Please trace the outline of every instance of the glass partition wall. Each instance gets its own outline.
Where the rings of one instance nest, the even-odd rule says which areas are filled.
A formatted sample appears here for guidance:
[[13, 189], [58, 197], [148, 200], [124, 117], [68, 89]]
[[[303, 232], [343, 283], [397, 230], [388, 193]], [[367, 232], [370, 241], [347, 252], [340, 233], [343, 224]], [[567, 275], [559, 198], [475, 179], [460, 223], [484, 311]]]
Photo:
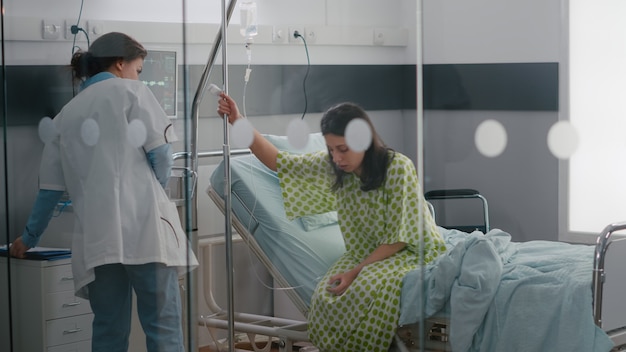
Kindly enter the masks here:
[[[102, 3], [66, 0], [50, 5], [39, 0], [2, 1], [3, 156], [4, 230], [2, 245], [14, 242], [23, 232], [38, 194], [40, 169], [45, 142], [57, 135], [52, 128], [55, 116], [81, 91], [68, 68], [73, 53], [88, 50], [96, 39], [109, 32], [123, 32], [133, 37], [148, 50], [139, 79], [154, 93], [179, 139], [171, 144], [175, 162], [166, 192], [178, 207], [180, 219], [201, 266], [181, 279], [178, 285], [183, 298], [185, 350], [215, 351], [232, 349], [229, 336], [243, 344], [252, 337], [242, 327], [233, 332], [212, 318], [234, 307], [234, 311], [292, 321], [307, 321], [285, 292], [299, 289], [294, 282], [281, 289], [260, 259], [256, 258], [236, 230], [231, 241], [225, 239], [225, 215], [206, 193], [215, 169], [224, 164], [223, 150], [232, 151], [232, 157], [247, 153], [247, 145], [234, 137], [230, 150], [230, 130], [217, 115], [217, 98], [205, 90], [210, 82], [227, 91], [238, 103], [242, 114], [262, 133], [287, 136], [287, 125], [298, 120], [310, 134], [319, 132], [322, 113], [334, 104], [350, 101], [361, 105], [369, 114], [379, 136], [389, 147], [418, 161], [417, 82], [419, 3], [404, 0], [389, 6], [378, 1], [303, 2], [277, 1], [246, 2], [235, 6], [227, 33], [220, 33], [222, 20], [228, 13], [228, 3], [199, 1], [143, 1]], [[74, 349], [90, 351], [92, 313], [88, 302], [73, 296], [72, 255], [54, 260], [38, 260], [3, 257], [1, 303], [2, 351]], [[76, 232], [77, 212], [69, 194], [63, 194], [38, 245], [47, 249], [70, 249]], [[133, 310], [129, 351], [141, 351], [147, 348], [137, 314]], [[85, 151], [95, 146], [106, 131], [97, 123], [84, 128]], [[275, 348], [301, 342], [297, 338], [282, 340], [275, 329], [272, 339]], [[226, 55], [214, 45], [222, 39], [226, 44]], [[315, 280], [320, 280], [325, 271], [317, 269]], [[145, 130], [139, 127], [136, 131], [140, 137]], [[95, 193], [105, 185], [94, 185]]]
[[[91, 351], [93, 311], [88, 301], [74, 295], [74, 283], [80, 279], [72, 269], [78, 256], [73, 239], [99, 232], [105, 237], [134, 222], [152, 237], [141, 246], [146, 249], [167, 231], [156, 218], [150, 231], [149, 214], [130, 211], [122, 214], [119, 222], [114, 214], [128, 208], [121, 201], [118, 208], [89, 215], [88, 207], [105, 204], [112, 194], [129, 199], [123, 193], [145, 194], [131, 200], [141, 205], [134, 208], [158, 210], [159, 218], [168, 220], [178, 243], [162, 243], [161, 253], [173, 245], [181, 248], [177, 265], [185, 268], [192, 259], [185, 260], [185, 237], [197, 243], [197, 225], [191, 217], [192, 189], [190, 158], [178, 156], [170, 183], [163, 188], [152, 174], [139, 175], [131, 171], [145, 169], [148, 152], [168, 138], [174, 153], [188, 154], [190, 137], [187, 124], [191, 95], [187, 75], [190, 65], [186, 55], [184, 2], [164, 2], [157, 6], [150, 2], [119, 2], [61, 1], [53, 5], [35, 1], [2, 1], [2, 121], [3, 247], [20, 237], [28, 223], [29, 231], [36, 233], [37, 225], [28, 219], [35, 204], [41, 212], [40, 176], [59, 164], [49, 163], [40, 170], [42, 162], [56, 159], [43, 156], [45, 144], [62, 138], [62, 149], [75, 142], [62, 166], [81, 167], [79, 159], [85, 162], [96, 161], [84, 170], [82, 185], [66, 184], [67, 193], [51, 187], [60, 198], [51, 215], [49, 223], [36, 247], [23, 259], [9, 258], [3, 248], [0, 293], [1, 351]], [[88, 117], [72, 138], [66, 119], [61, 131], [56, 118], [66, 104], [100, 82], [91, 81], [84, 85], [72, 80], [71, 60], [75, 53], [88, 52], [96, 40], [110, 32], [122, 32], [136, 39], [147, 52], [140, 65], [114, 74], [133, 80], [128, 84], [133, 95], [151, 98], [125, 110], [133, 123], [114, 131], [114, 113], [103, 111]], [[187, 275], [183, 269], [178, 280], [170, 278], [170, 291], [182, 297], [181, 311], [184, 318], [180, 325], [186, 350], [197, 350], [196, 291], [196, 271]], [[146, 351], [146, 339], [135, 307], [130, 322], [132, 327], [129, 350]], [[215, 14], [200, 26], [206, 35], [197, 43], [198, 51], [206, 52], [215, 33], [220, 12], [210, 11]], [[129, 49], [118, 42], [100, 47], [93, 57], [129, 57], [135, 60], [137, 53], [120, 52]], [[122, 182], [114, 181], [104, 159], [131, 160], [134, 153], [140, 158], [123, 167], [126, 172], [116, 174]], [[167, 200], [168, 194], [178, 207], [178, 213], [158, 208], [155, 199]], [[133, 264], [134, 255], [127, 246], [119, 246], [118, 253], [127, 253], [127, 263]], [[118, 155], [97, 154], [116, 142]], [[137, 307], [136, 294], [132, 294], [132, 306]], [[97, 225], [94, 216], [105, 221]], [[160, 280], [154, 284], [159, 287], [164, 284]], [[123, 64], [126, 69], [130, 66], [130, 61]], [[90, 254], [97, 258], [99, 250]], [[81, 259], [91, 261], [88, 254]], [[105, 253], [107, 245], [99, 248]], [[168, 249], [170, 255], [178, 250]], [[201, 65], [205, 57], [195, 63]]]
[[[1, 136], [2, 140], [1, 146], [2, 154], [2, 176], [0, 176], [2, 180], [2, 185], [1, 189], [2, 197], [5, 201], [2, 204], [2, 214], [0, 218], [3, 233], [1, 243], [4, 244], [10, 240], [8, 234], [8, 215], [7, 211], [8, 207], [7, 194], [8, 185], [6, 181], [7, 170], [6, 166], [7, 156], [6, 149], [7, 151], [7, 130], [5, 90], [5, 85], [0, 86], [0, 97], [2, 109], [0, 111], [2, 132]], [[3, 312], [9, 312], [10, 308], [9, 283], [8, 270], [4, 269], [0, 273], [0, 310]], [[0, 318], [0, 324], [3, 328], [0, 334], [0, 349], [10, 351], [11, 347], [10, 314], [3, 314]], [[4, 62], [4, 31], [0, 29], [0, 34], [2, 42], [0, 49], [0, 75], [4, 83], [6, 73]], [[0, 15], [0, 23], [4, 24], [4, 16]]]
[[[608, 297], [617, 278], [608, 279], [610, 270], [596, 266], [606, 264], [594, 244], [610, 224], [612, 230], [620, 229], [626, 213], [621, 201], [620, 161], [624, 148], [623, 138], [616, 136], [623, 131], [619, 82], [623, 76], [623, 46], [615, 45], [624, 39], [620, 20], [625, 7], [616, 0], [598, 5], [580, 1], [481, 2], [445, 1], [424, 0], [423, 12], [424, 191], [460, 189], [456, 196], [440, 192], [430, 193], [438, 225], [485, 232], [486, 218], [492, 231], [485, 239], [506, 238], [507, 246], [494, 246], [502, 256], [490, 270], [504, 270], [494, 299], [484, 309], [478, 325], [465, 324], [460, 330], [452, 322], [449, 339], [455, 347], [467, 332], [472, 348], [491, 346], [487, 350], [511, 349], [552, 350], [553, 346], [518, 341], [516, 336], [526, 336], [528, 327], [521, 325], [514, 331], [506, 329], [513, 323], [506, 316], [532, 320], [533, 331], [541, 330], [536, 322], [552, 309], [534, 313], [528, 306], [538, 307], [550, 301], [550, 295], [539, 295], [532, 286], [511, 286], [522, 276], [527, 284], [534, 280], [512, 265], [529, 253], [528, 266], [543, 272], [542, 281], [561, 270], [569, 281], [578, 269], [573, 263], [567, 270], [562, 266], [569, 258], [560, 258], [549, 271], [541, 268], [553, 257], [539, 245], [557, 246], [585, 253], [576, 256], [589, 267], [581, 271], [581, 288], [586, 300], [564, 307], [562, 311], [573, 317], [573, 310], [581, 309], [576, 321], [589, 324], [585, 337], [595, 336], [594, 344], [607, 337], [597, 338], [595, 324], [607, 331], [624, 324], [609, 322], [606, 309], [616, 309]], [[553, 285], [556, 306], [569, 299], [560, 294], [560, 285]], [[482, 296], [474, 302], [473, 312], [480, 311]], [[491, 336], [484, 336], [470, 326], [479, 326]], [[620, 242], [615, 240], [609, 248], [617, 251]], [[532, 332], [533, 340], [541, 341], [540, 333]], [[516, 249], [509, 257], [502, 248]], [[520, 299], [525, 310], [515, 309]], [[499, 314], [498, 324], [493, 324], [494, 314]], [[490, 255], [485, 254], [480, 263], [486, 263]], [[603, 288], [597, 289], [597, 281], [605, 282]], [[455, 300], [451, 300], [453, 320]], [[560, 327], [567, 320], [560, 316]], [[476, 280], [485, 287], [488, 281]], [[593, 305], [593, 319], [588, 315]], [[455, 284], [462, 286], [460, 276]], [[564, 247], [563, 242], [576, 244]]]
[[[584, 90], [591, 77], [614, 75], [581, 73], [580, 68], [602, 66], [603, 56], [583, 55], [590, 43], [579, 29], [589, 13], [609, 14], [604, 10], [564, 0], [507, 3], [491, 0], [469, 4], [463, 1], [404, 0], [393, 2], [347, 0], [319, 2], [291, 1], [241, 1], [237, 5], [215, 1], [110, 1], [104, 3], [63, 0], [52, 5], [40, 0], [2, 1], [2, 120], [3, 246], [21, 235], [38, 194], [39, 170], [50, 120], [79, 92], [67, 67], [74, 52], [88, 49], [95, 40], [107, 32], [123, 32], [137, 39], [148, 51], [139, 78], [156, 97], [179, 139], [171, 145], [175, 165], [165, 191], [177, 207], [179, 217], [200, 266], [180, 279], [185, 349], [204, 352], [246, 347], [254, 335], [261, 344], [270, 336], [275, 348], [311, 349], [306, 330], [310, 298], [329, 266], [345, 251], [345, 243], [324, 249], [311, 264], [304, 259], [313, 252], [312, 235], [338, 227], [336, 218], [315, 218], [316, 230], [300, 230], [306, 235], [296, 244], [290, 244], [274, 230], [265, 244], [250, 245], [244, 233], [255, 227], [264, 198], [249, 206], [255, 216], [240, 215], [242, 198], [232, 197], [233, 212], [224, 207], [229, 182], [249, 183], [251, 195], [262, 195], [264, 169], [249, 158], [250, 125], [269, 137], [277, 147], [299, 154], [304, 149], [327, 150], [326, 140], [318, 134], [324, 112], [337, 103], [352, 102], [364, 108], [385, 145], [411, 160], [448, 250], [466, 238], [445, 227], [457, 227], [466, 232], [493, 230], [516, 244], [537, 240], [592, 243], [602, 228], [588, 229], [582, 213], [615, 214], [603, 222], [619, 222], [620, 204], [611, 202], [612, 188], [593, 193], [594, 185], [582, 186], [590, 192], [573, 191], [587, 176], [571, 173], [589, 157], [602, 164], [588, 145], [599, 145], [618, 153], [624, 146], [617, 137], [602, 138], [604, 122], [581, 126], [578, 118], [596, 114], [594, 107], [611, 105], [603, 95], [620, 91], [607, 84], [591, 84], [601, 102], [583, 107], [591, 93]], [[3, 351], [46, 350], [69, 347], [90, 351], [90, 307], [73, 296], [72, 284], [47, 292], [51, 276], [71, 282], [70, 258], [46, 261], [2, 258], [0, 277], [0, 347]], [[451, 328], [449, 310], [463, 309], [462, 301], [443, 299], [440, 306], [422, 294], [439, 280], [458, 288], [460, 278], [434, 268], [440, 259], [453, 260], [446, 252], [428, 264], [428, 216], [417, 216], [418, 244], [411, 248], [418, 262], [403, 280], [398, 319], [391, 350], [449, 349], [465, 342], [477, 345], [503, 342], [487, 340], [480, 334], [493, 329], [488, 320], [477, 322], [477, 331]], [[70, 249], [76, 221], [72, 201], [65, 195], [57, 206], [39, 246]], [[208, 87], [211, 82], [234, 98], [248, 125], [226, 126], [217, 113], [217, 98]], [[144, 337], [137, 314], [133, 312], [129, 351], [145, 351]], [[516, 306], [502, 307], [487, 298], [471, 303], [490, 317], [496, 307], [517, 315]], [[570, 203], [584, 201], [591, 192], [594, 205], [575, 209]], [[58, 340], [45, 326], [63, 323]], [[52, 310], [47, 294], [58, 299], [62, 308]], [[222, 33], [222, 17], [232, 16], [226, 33]], [[248, 178], [231, 172], [231, 165], [251, 174]], [[277, 209], [272, 205], [268, 213], [284, 213], [281, 197]], [[240, 227], [225, 227], [229, 215]], [[307, 220], [289, 220], [304, 229]], [[515, 336], [499, 336], [504, 341], [515, 343]], [[594, 136], [584, 137], [581, 131], [598, 131]], [[223, 194], [222, 204], [210, 191]], [[355, 134], [370, 136], [367, 128]], [[377, 209], [375, 202], [362, 209]], [[325, 334], [318, 327], [315, 339]], [[277, 174], [269, 173], [277, 186]]]

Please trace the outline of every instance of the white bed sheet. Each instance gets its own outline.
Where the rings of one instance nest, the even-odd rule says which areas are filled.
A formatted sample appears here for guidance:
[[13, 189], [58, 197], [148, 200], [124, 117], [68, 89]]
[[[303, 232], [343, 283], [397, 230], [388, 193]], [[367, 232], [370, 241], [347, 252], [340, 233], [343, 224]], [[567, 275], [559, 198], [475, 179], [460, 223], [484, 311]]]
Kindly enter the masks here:
[[[448, 251], [423, 269], [414, 270], [405, 276], [401, 301], [401, 324], [409, 324], [434, 315], [447, 317], [450, 321], [450, 343], [453, 351], [492, 351], [519, 350], [522, 345], [524, 351], [608, 351], [614, 346], [608, 335], [594, 324], [592, 309], [592, 275], [594, 247], [587, 245], [575, 245], [559, 242], [546, 241], [512, 242], [510, 235], [496, 228], [486, 234], [476, 232], [469, 234], [454, 230], [441, 229], [448, 246]], [[424, 300], [421, 292], [426, 292]]]

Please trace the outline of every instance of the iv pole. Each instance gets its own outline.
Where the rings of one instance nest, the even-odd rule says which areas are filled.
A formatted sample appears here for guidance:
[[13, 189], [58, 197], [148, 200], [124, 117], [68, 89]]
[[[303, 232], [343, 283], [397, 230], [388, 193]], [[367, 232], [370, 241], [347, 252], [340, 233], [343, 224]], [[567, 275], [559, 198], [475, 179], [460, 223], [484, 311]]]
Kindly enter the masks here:
[[[230, 352], [234, 351], [234, 271], [233, 259], [231, 214], [232, 216], [231, 199], [230, 148], [229, 135], [229, 126], [227, 116], [223, 116], [224, 147], [223, 145], [225, 188], [224, 192], [225, 198], [225, 237], [227, 277], [227, 286], [228, 300], [227, 304], [228, 318], [228, 346]], [[229, 4], [234, 5], [229, 8], [230, 14], [225, 5], [225, 0], [222, 0], [222, 37], [224, 45], [222, 45], [222, 73], [224, 85], [224, 91], [228, 93], [227, 40], [227, 22], [230, 18], [236, 0], [231, 0]]]
[[[219, 48], [222, 47], [222, 72], [224, 85], [223, 90], [228, 94], [227, 50], [225, 45], [220, 45], [227, 42], [227, 27], [236, 4], [236, 0], [230, 0], [227, 7], [225, 0], [221, 0], [222, 18], [221, 29], [217, 34], [207, 63], [201, 77], [192, 105], [192, 145], [190, 150], [193, 150], [191, 157], [192, 165], [192, 170], [197, 173], [198, 169], [198, 129], [199, 107]], [[227, 268], [227, 293], [228, 331], [229, 351], [234, 351], [234, 291], [231, 217], [232, 217], [230, 183], [231, 185], [230, 164], [229, 127], [228, 119], [224, 117], [223, 120], [224, 140], [223, 153], [224, 159], [225, 189], [224, 193], [225, 207], [225, 236]], [[193, 248], [198, 248], [198, 241], [197, 236], [193, 236], [192, 240]], [[197, 197], [193, 203], [197, 208]], [[193, 218], [188, 214], [187, 219]], [[194, 293], [191, 297], [195, 297]]]

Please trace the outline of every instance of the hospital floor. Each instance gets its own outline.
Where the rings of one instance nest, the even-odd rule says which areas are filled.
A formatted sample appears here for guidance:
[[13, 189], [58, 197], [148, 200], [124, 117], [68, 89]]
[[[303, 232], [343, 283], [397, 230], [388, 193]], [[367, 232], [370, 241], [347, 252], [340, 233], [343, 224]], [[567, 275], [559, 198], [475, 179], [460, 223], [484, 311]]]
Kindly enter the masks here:
[[[235, 352], [239, 352], [254, 351], [253, 347], [251, 346], [249, 342], [243, 342], [235, 344]], [[316, 351], [318, 350], [311, 346], [294, 346], [291, 352], [301, 352]], [[210, 347], [201, 347], [198, 352], [225, 352], [229, 349], [226, 348], [221, 350], [214, 349]], [[274, 342], [271, 349], [267, 352], [279, 352], [280, 350], [277, 343]], [[427, 349], [424, 351], [437, 352], [443, 352], [448, 350], [436, 349]], [[406, 349], [399, 349], [392, 345], [390, 352], [400, 351], [404, 351]], [[409, 347], [409, 351], [418, 351], [418, 349], [416, 348]], [[259, 350], [265, 348], [260, 343], [257, 347]]]
[[[253, 349], [250, 343], [239, 343], [235, 344], [235, 351], [253, 351]], [[201, 347], [198, 352], [223, 352], [216, 349], [212, 348], [208, 346], [206, 347]], [[273, 346], [270, 351], [271, 352], [277, 352], [279, 351], [278, 346]], [[223, 351], [227, 351], [227, 348], [226, 350]]]
[[[235, 351], [239, 352], [240, 351], [254, 351], [253, 347], [251, 346], [249, 342], [242, 342], [235, 344]], [[219, 351], [217, 349], [213, 349], [209, 347], [201, 347], [198, 352], [223, 352], [227, 350]], [[274, 342], [269, 352], [278, 352], [279, 350], [278, 343]], [[306, 349], [295, 345], [292, 351], [295, 352], [303, 351]], [[264, 347], [259, 343], [257, 348], [261, 349]]]

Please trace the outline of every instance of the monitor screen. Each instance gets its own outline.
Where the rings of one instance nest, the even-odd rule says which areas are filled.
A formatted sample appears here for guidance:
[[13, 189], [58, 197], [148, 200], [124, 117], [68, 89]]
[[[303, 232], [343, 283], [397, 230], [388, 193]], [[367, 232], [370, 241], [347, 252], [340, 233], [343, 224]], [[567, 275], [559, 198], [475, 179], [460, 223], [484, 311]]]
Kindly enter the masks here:
[[149, 87], [165, 111], [168, 117], [176, 118], [177, 110], [177, 72], [176, 51], [167, 51], [149, 50], [147, 55], [144, 61], [142, 73], [140, 75], [140, 80]]

